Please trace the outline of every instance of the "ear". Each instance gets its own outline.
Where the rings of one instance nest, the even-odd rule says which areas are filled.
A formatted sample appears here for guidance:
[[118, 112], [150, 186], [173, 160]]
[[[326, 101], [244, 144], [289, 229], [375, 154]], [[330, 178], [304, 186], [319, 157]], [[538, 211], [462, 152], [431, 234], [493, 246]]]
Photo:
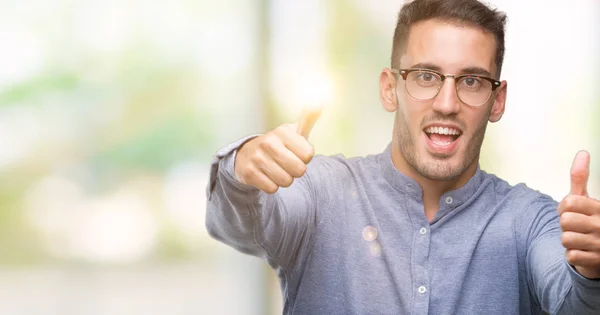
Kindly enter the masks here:
[[505, 106], [507, 94], [507, 81], [502, 81], [501, 85], [497, 89], [495, 93], [494, 102], [492, 105], [492, 108], [490, 112], [489, 121], [493, 123], [499, 121], [502, 117], [505, 110]]
[[380, 76], [380, 100], [383, 107], [386, 111], [390, 112], [394, 112], [397, 108], [396, 86], [396, 82], [395, 75], [391, 72], [389, 68], [382, 69]]

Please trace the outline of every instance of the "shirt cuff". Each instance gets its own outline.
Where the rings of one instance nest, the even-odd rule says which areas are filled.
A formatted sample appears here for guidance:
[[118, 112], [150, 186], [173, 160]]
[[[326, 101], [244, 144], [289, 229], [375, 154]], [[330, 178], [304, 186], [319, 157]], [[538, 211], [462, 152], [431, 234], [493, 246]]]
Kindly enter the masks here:
[[600, 290], [600, 279], [590, 279], [583, 276], [565, 259], [565, 262], [569, 271], [574, 282], [583, 287], [587, 289]]
[[245, 137], [232, 143], [228, 144], [217, 151], [211, 163], [210, 169], [209, 182], [207, 189], [207, 197], [209, 201], [210, 199], [219, 174], [220, 173], [235, 187], [242, 190], [249, 190], [254, 188], [253, 186], [244, 184], [238, 181], [235, 177], [235, 172], [234, 167], [237, 150], [238, 149], [247, 142], [261, 135], [259, 134]]

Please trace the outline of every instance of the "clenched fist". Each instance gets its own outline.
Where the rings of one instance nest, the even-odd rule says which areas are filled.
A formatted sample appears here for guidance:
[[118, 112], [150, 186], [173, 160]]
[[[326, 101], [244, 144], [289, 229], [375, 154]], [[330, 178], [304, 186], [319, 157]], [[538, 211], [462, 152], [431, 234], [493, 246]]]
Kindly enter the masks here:
[[307, 165], [312, 159], [314, 155], [314, 148], [307, 140], [308, 135], [314, 124], [320, 115], [322, 109], [304, 109], [299, 121], [293, 124], [284, 124], [269, 132], [245, 143], [237, 152], [234, 169], [236, 179], [242, 183], [253, 186], [269, 194], [273, 194], [281, 187], [289, 187], [293, 182], [294, 178], [299, 178], [305, 173]]

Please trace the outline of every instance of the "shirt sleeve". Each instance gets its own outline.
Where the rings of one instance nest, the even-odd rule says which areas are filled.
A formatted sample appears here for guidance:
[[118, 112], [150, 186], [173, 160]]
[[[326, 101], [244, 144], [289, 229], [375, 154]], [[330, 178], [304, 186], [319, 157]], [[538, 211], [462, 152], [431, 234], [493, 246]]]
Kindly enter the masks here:
[[236, 149], [253, 137], [247, 137], [229, 145], [218, 151], [212, 165], [207, 191], [206, 228], [211, 236], [241, 252], [265, 259], [274, 268], [292, 268], [307, 251], [320, 216], [321, 209], [326, 207], [325, 194], [317, 194], [319, 181], [327, 171], [325, 157], [316, 157], [308, 164], [306, 173], [287, 188], [281, 188], [274, 194], [267, 194], [251, 186], [243, 184], [236, 180], [234, 173], [234, 166]]
[[530, 205], [522, 218], [521, 223], [525, 232], [522, 236], [527, 248], [526, 260], [527, 278], [531, 293], [534, 294], [534, 299], [538, 301], [543, 311], [552, 314], [576, 315], [585, 314], [595, 315], [600, 314], [600, 281], [588, 279], [580, 275], [567, 261], [565, 257], [565, 249], [562, 245], [561, 240], [562, 231], [560, 227], [557, 208], [558, 203], [546, 195], [537, 199]]

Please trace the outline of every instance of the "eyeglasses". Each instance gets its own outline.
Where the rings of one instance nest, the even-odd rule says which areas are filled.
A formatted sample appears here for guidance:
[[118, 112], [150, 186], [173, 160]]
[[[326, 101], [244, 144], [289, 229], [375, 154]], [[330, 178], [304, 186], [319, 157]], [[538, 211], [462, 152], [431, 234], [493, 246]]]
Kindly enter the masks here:
[[470, 74], [458, 75], [442, 74], [436, 71], [425, 69], [391, 69], [391, 72], [401, 76], [406, 82], [406, 89], [409, 95], [418, 100], [430, 100], [437, 96], [443, 85], [445, 78], [454, 78], [456, 91], [458, 98], [464, 103], [471, 106], [480, 106], [485, 104], [490, 98], [493, 91], [501, 85], [501, 82], [488, 77]]

